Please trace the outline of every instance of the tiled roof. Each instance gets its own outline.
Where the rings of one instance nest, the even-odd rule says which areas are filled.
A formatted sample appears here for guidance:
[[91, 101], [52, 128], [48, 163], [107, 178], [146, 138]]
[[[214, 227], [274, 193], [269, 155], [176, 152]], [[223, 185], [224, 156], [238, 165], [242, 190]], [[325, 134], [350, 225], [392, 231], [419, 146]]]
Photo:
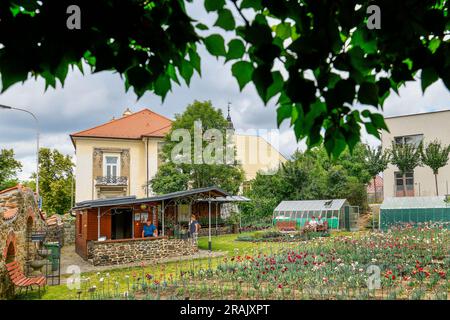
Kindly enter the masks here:
[[169, 132], [172, 122], [173, 121], [148, 109], [144, 109], [130, 115], [124, 116], [118, 119], [113, 120], [92, 128], [71, 134], [71, 138], [82, 137], [116, 138], [129, 139], [140, 139], [143, 137], [164, 137]]
[[[383, 183], [384, 185], [383, 179], [382, 177], [377, 175], [375, 179], [375, 183], [377, 188], [377, 192], [381, 190], [382, 187], [383, 189]], [[367, 186], [367, 192], [373, 192], [375, 191], [373, 183], [373, 179], [371, 179]]]
[[8, 209], [4, 212], [3, 217], [4, 220], [10, 220], [14, 218], [17, 214], [18, 212], [18, 208], [10, 208], [12, 209]]
[[0, 194], [8, 193], [8, 192], [16, 189], [20, 191], [22, 189], [22, 185], [18, 184], [17, 185], [6, 189], [0, 190]]

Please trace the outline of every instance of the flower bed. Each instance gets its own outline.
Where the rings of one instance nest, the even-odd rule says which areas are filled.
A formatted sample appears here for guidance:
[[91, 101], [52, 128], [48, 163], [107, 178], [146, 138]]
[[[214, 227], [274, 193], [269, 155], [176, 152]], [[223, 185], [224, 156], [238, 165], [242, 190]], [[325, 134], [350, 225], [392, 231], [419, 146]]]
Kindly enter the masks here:
[[94, 288], [92, 280], [84, 281], [80, 297], [94, 299], [274, 299], [447, 299], [450, 286], [448, 275], [450, 268], [450, 231], [442, 228], [426, 226], [422, 228], [404, 228], [384, 233], [364, 233], [357, 235], [328, 238], [319, 238], [306, 242], [292, 242], [275, 244], [268, 250], [263, 251], [268, 245], [262, 242], [260, 248], [247, 252], [237, 252], [231, 257], [213, 259], [201, 264], [193, 260], [186, 264], [180, 264], [175, 267], [175, 272], [167, 273], [162, 264], [156, 272], [149, 274], [143, 265], [141, 273], [129, 275], [125, 280], [118, 281], [114, 279], [97, 281]]

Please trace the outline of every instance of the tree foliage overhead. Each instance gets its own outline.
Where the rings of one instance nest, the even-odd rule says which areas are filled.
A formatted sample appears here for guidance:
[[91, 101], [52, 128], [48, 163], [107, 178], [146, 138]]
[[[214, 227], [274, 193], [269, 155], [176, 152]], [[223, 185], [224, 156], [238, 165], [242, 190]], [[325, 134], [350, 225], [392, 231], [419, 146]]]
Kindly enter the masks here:
[[[124, 78], [126, 89], [132, 88], [140, 97], [148, 90], [164, 98], [170, 89], [182, 79], [188, 84], [194, 72], [200, 73], [200, 57], [197, 52], [199, 43], [204, 44], [211, 55], [231, 61], [231, 72], [236, 79], [241, 90], [249, 83], [253, 83], [264, 104], [274, 97], [278, 105], [278, 124], [288, 119], [298, 140], [305, 138], [309, 148], [324, 142], [327, 152], [337, 156], [348, 146], [352, 150], [360, 139], [360, 128], [364, 127], [370, 134], [379, 137], [380, 131], [387, 128], [382, 115], [368, 108], [361, 111], [353, 107], [357, 103], [380, 109], [391, 90], [396, 91], [407, 82], [420, 78], [423, 91], [440, 78], [450, 89], [450, 46], [448, 34], [450, 27], [449, 0], [358, 0], [354, 1], [318, 0], [204, 0], [204, 7], [209, 13], [217, 16], [213, 30], [202, 21], [195, 21], [189, 17], [185, 8], [189, 0], [95, 0], [59, 0], [49, 1], [27, 0], [5, 0], [0, 2], [0, 71], [2, 78], [3, 91], [13, 84], [34, 76], [44, 77], [47, 86], [56, 86], [56, 79], [63, 83], [70, 65], [81, 67], [84, 60], [95, 72], [106, 70], [118, 71]], [[82, 13], [81, 30], [66, 29], [67, 6], [78, 3]], [[371, 5], [378, 5], [381, 10], [381, 29], [367, 29], [368, 16], [367, 8]], [[224, 42], [225, 33], [234, 35], [230, 41]]]
[[14, 149], [2, 149], [0, 152], [0, 190], [2, 190], [13, 186], [18, 183], [17, 176], [18, 172], [20, 172], [22, 168], [22, 164], [14, 158]]

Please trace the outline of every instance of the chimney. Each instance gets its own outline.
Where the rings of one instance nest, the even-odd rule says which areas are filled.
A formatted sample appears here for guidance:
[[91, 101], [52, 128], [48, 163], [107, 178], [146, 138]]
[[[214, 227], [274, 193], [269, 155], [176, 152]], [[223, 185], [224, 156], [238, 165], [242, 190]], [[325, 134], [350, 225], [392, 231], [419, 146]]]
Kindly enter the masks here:
[[125, 117], [133, 114], [133, 112], [128, 108], [123, 112], [122, 117]]

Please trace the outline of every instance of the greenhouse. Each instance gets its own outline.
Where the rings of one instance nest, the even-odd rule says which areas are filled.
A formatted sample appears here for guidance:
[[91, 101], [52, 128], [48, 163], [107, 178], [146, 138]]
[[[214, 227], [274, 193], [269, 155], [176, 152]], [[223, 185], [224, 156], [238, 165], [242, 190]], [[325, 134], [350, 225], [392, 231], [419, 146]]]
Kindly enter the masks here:
[[296, 228], [300, 228], [304, 226], [306, 222], [310, 221], [312, 217], [326, 219], [329, 229], [343, 229], [352, 231], [357, 230], [357, 223], [359, 216], [359, 207], [351, 206], [346, 199], [334, 199], [332, 200], [314, 200], [292, 201], [283, 201], [274, 209], [273, 218], [273, 223], [275, 226], [278, 222], [295, 221]]
[[394, 225], [405, 224], [409, 223], [413, 224], [429, 222], [440, 222], [444, 223], [448, 226], [450, 226], [450, 203], [447, 202], [445, 196], [436, 196], [432, 197], [398, 197], [386, 198], [380, 207], [380, 229], [385, 230]]

